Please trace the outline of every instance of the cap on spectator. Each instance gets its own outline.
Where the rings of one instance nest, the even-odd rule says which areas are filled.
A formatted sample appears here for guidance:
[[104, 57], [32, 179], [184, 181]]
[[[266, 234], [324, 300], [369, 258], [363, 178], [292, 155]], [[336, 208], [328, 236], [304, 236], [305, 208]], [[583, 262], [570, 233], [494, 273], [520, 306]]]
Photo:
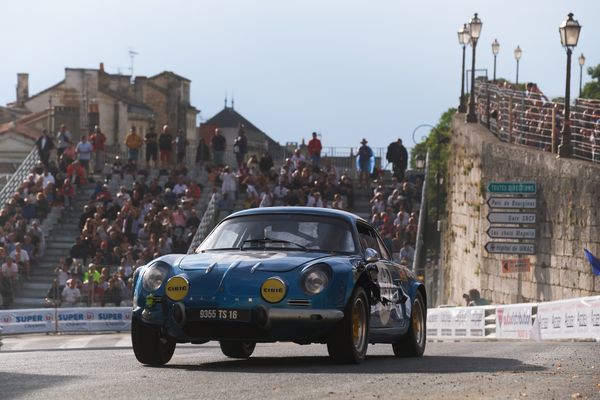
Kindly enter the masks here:
[[364, 144], [368, 143], [368, 142], [364, 137], [360, 143], [364, 145]]

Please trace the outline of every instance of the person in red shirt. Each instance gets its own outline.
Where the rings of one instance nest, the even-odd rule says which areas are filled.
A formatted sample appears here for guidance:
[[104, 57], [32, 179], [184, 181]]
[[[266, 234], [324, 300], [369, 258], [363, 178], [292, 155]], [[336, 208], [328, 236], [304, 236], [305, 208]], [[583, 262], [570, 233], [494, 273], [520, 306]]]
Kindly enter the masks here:
[[319, 166], [321, 150], [322, 150], [322, 146], [321, 142], [317, 137], [317, 133], [313, 131], [312, 135], [312, 139], [309, 141], [307, 150], [310, 158], [314, 166]]
[[63, 200], [64, 207], [67, 207], [72, 210], [73, 198], [75, 195], [75, 189], [73, 185], [71, 184], [71, 180], [67, 178], [68, 179], [65, 179], [63, 184], [59, 191], [59, 195], [62, 196]]
[[76, 187], [81, 190], [82, 186], [86, 184], [86, 171], [82, 164], [77, 159], [68, 166], [66, 171], [68, 180], [69, 178], [71, 182], [74, 182]]
[[106, 136], [101, 132], [100, 128], [96, 125], [93, 132], [90, 134], [89, 141], [93, 144], [94, 162], [94, 173], [102, 173], [105, 163], [105, 150]]

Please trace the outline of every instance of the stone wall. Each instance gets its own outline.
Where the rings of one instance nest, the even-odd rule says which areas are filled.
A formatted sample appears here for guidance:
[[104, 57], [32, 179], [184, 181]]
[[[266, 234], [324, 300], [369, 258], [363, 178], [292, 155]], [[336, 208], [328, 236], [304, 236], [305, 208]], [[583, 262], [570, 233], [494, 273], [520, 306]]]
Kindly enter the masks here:
[[[479, 124], [465, 124], [463, 115], [457, 114], [454, 119], [449, 164], [448, 219], [444, 233], [445, 247], [443, 258], [445, 285], [442, 303], [463, 304], [462, 295], [472, 288], [479, 289], [483, 297], [500, 304], [554, 300], [600, 294], [600, 276], [594, 276], [583, 252], [584, 247], [600, 257], [600, 165], [573, 159], [559, 159], [553, 154], [514, 144], [503, 143]], [[536, 256], [522, 256], [488, 253], [484, 247], [490, 239], [486, 232], [490, 225], [486, 218], [489, 211], [487, 187], [488, 182], [537, 182], [536, 238], [535, 242]], [[502, 259], [530, 258], [531, 272], [503, 273], [501, 267]]]

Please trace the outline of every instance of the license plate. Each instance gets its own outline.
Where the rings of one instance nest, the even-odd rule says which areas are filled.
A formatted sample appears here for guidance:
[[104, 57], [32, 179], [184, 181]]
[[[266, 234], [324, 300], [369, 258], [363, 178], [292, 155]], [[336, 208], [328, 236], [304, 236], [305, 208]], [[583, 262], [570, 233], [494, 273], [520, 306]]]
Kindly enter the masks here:
[[226, 309], [196, 309], [191, 313], [191, 317], [201, 320], [224, 321], [249, 321], [251, 316], [250, 310]]

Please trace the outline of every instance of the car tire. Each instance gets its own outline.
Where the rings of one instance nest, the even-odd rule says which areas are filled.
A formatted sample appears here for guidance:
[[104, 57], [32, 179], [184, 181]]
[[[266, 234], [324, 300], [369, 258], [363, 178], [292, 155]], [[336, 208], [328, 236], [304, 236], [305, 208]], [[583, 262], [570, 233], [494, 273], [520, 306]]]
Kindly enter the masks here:
[[176, 345], [175, 340], [164, 333], [162, 328], [159, 326], [145, 323], [134, 317], [132, 320], [131, 334], [133, 350], [136, 358], [140, 363], [155, 366], [163, 365], [170, 361], [174, 352]]
[[410, 325], [407, 333], [402, 336], [398, 342], [392, 344], [394, 354], [398, 357], [421, 357], [424, 352], [426, 344], [426, 307], [421, 292], [417, 291], [412, 307], [412, 311], [410, 319]]
[[256, 346], [256, 342], [242, 341], [220, 341], [220, 346], [222, 353], [226, 356], [230, 358], [246, 359], [250, 357], [254, 351]]
[[365, 291], [362, 287], [357, 286], [344, 312], [344, 317], [328, 340], [327, 345], [329, 355], [331, 359], [337, 363], [350, 364], [356, 364], [360, 363], [365, 359], [368, 345], [370, 308], [368, 298]]

